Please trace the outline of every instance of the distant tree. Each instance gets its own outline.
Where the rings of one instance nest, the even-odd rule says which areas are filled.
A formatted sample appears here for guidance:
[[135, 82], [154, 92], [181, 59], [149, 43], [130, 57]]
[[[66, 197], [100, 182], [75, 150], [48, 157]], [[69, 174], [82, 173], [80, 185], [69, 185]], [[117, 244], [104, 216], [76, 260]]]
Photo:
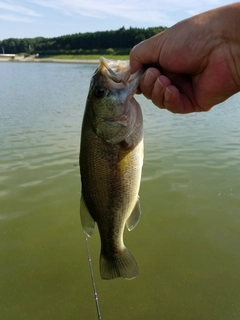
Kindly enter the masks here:
[[29, 45], [26, 39], [22, 39], [20, 42], [20, 52], [26, 52], [24, 53], [28, 52], [29, 46]]
[[106, 51], [106, 53], [110, 55], [114, 55], [115, 53], [114, 49], [112, 48], [108, 48]]
[[97, 52], [102, 54], [109, 50], [110, 54], [113, 54], [123, 52], [125, 54], [136, 44], [166, 29], [165, 27], [158, 27], [143, 29], [145, 28], [132, 28], [126, 29], [124, 26], [117, 30], [101, 31], [90, 33], [80, 33], [51, 38], [38, 37], [30, 39], [25, 38], [23, 39], [17, 39], [11, 38], [0, 41], [0, 48], [4, 47], [5, 52], [16, 53], [24, 52], [27, 53], [32, 52], [43, 54], [49, 54], [49, 52], [59, 53], [64, 53], [68, 52], [75, 53], [82, 53]]
[[134, 45], [135, 45], [140, 42], [146, 39], [145, 35], [143, 34], [145, 33], [141, 33], [137, 35], [136, 34], [134, 41]]
[[70, 43], [66, 44], [65, 49], [66, 50], [71, 50], [72, 48], [70, 44], [68, 44]]

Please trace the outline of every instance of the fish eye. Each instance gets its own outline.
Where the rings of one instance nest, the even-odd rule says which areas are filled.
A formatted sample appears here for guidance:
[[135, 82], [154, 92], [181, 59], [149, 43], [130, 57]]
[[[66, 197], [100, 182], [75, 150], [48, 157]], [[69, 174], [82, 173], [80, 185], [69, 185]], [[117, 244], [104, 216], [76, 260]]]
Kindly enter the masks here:
[[104, 96], [105, 92], [104, 88], [103, 88], [99, 86], [98, 86], [96, 87], [95, 87], [94, 91], [94, 95], [99, 98], [102, 98]]

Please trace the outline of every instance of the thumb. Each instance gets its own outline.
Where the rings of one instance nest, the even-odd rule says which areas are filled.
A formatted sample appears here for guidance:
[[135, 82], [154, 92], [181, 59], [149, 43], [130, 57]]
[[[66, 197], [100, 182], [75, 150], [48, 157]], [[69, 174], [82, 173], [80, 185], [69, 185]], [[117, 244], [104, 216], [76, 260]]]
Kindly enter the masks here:
[[132, 73], [136, 72], [137, 70], [141, 68], [142, 65], [147, 65], [151, 66], [154, 65], [159, 64], [159, 60], [161, 49], [162, 44], [161, 37], [160, 35], [165, 32], [161, 32], [161, 33], [141, 42], [135, 46], [134, 46], [130, 52], [130, 68]]

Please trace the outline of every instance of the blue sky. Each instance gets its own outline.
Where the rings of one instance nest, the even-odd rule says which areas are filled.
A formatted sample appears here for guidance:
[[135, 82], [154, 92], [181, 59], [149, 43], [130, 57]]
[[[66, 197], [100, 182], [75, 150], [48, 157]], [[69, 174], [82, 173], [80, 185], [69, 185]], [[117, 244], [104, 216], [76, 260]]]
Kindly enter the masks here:
[[48, 38], [68, 34], [90, 32], [106, 30], [115, 30], [124, 26], [125, 28], [134, 27], [142, 27], [165, 26], [169, 27], [179, 21], [199, 13], [224, 5], [232, 3], [232, 1], [216, 0], [204, 0], [200, 1], [192, 0], [187, 1], [183, 0], [147, 0], [143, 1], [137, 0], [0, 0], [0, 40], [11, 38], [31, 38], [39, 36], [48, 37]]

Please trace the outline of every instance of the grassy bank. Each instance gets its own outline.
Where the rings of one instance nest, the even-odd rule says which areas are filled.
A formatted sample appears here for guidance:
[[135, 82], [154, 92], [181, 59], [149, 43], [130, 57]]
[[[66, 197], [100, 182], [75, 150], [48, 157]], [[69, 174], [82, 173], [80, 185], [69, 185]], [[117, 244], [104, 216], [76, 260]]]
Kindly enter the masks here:
[[[86, 55], [79, 55], [75, 54], [77, 55], [53, 55], [41, 56], [38, 58], [46, 59], [44, 58], [50, 59], [54, 59], [71, 60], [97, 60], [99, 59], [101, 55], [96, 54], [90, 55], [92, 54]], [[129, 59], [129, 55], [109, 55], [105, 54], [107, 55], [103, 55], [106, 59], [121, 60], [127, 60]]]

